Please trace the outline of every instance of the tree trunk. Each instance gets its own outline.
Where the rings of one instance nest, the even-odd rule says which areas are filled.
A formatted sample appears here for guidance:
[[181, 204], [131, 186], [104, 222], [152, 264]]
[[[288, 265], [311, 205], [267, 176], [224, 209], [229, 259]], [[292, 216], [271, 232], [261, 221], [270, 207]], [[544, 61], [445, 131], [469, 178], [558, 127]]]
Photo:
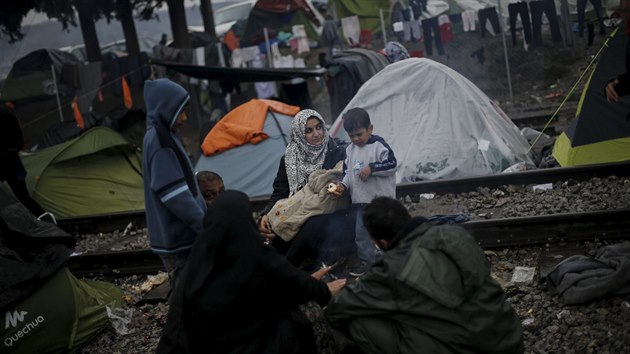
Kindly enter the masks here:
[[188, 35], [188, 31], [184, 5], [184, 0], [167, 0], [169, 16], [170, 20], [174, 43], [174, 47], [179, 48], [191, 48], [191, 43], [190, 39]]
[[130, 0], [116, 0], [116, 6], [117, 14], [122, 26], [125, 39], [127, 53], [130, 55], [136, 55], [140, 53], [139, 43], [138, 40], [135, 25], [133, 18], [132, 9], [131, 5]]
[[76, 4], [82, 34], [86, 51], [87, 58], [89, 62], [97, 62], [102, 60], [101, 50], [100, 47], [93, 17], [91, 16], [90, 1], [88, 0], [78, 0]]
[[211, 0], [201, 0], [200, 3], [202, 20], [203, 20], [205, 32], [209, 34], [211, 37], [216, 39], [215, 25], [213, 15], [213, 10], [211, 4]]

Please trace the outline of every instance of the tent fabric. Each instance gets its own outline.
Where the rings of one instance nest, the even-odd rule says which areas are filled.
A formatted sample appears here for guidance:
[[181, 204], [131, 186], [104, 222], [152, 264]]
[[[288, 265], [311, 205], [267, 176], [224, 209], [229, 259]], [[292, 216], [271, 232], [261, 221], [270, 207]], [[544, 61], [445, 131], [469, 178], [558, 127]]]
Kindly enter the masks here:
[[26, 297], [35, 289], [42, 285], [45, 279], [62, 267], [70, 255], [75, 244], [75, 239], [52, 223], [44, 222], [36, 219], [26, 207], [19, 202], [6, 184], [0, 184], [0, 308], [4, 308]]
[[630, 121], [627, 116], [630, 111], [630, 96], [621, 96], [618, 103], [612, 104], [607, 101], [604, 92], [604, 87], [609, 80], [626, 71], [625, 62], [627, 38], [623, 30], [626, 26], [624, 21], [613, 33], [605, 50], [586, 84], [581, 96], [575, 118], [558, 138], [554, 146], [553, 155], [561, 166], [571, 166], [624, 161], [630, 159]]
[[378, 72], [387, 66], [389, 62], [385, 55], [375, 51], [366, 49], [350, 49], [341, 52], [334, 56], [332, 60], [327, 64], [328, 76], [326, 83], [330, 98], [332, 115], [337, 116], [357, 92], [363, 84]]
[[284, 1], [280, 2], [276, 0], [258, 0], [255, 5], [254, 8], [263, 10], [268, 12], [279, 13], [285, 13], [298, 10], [304, 12], [310, 20], [314, 22], [318, 22], [317, 16], [315, 15], [313, 7], [305, 0], [296, 0]]
[[[321, 15], [314, 7], [310, 5], [310, 1], [299, 0], [294, 3], [303, 3], [307, 6], [309, 10], [305, 12], [305, 8], [300, 6], [287, 6], [286, 1], [284, 4], [284, 11], [280, 12], [279, 4], [263, 4], [263, 6], [259, 6], [260, 0], [250, 13], [245, 24], [243, 32], [240, 37], [241, 39], [241, 47], [245, 47], [259, 44], [265, 41], [264, 32], [264, 28], [268, 29], [269, 38], [276, 38], [278, 31], [291, 32], [294, 25], [304, 25], [306, 35], [309, 39], [317, 41], [321, 32], [323, 20]], [[265, 1], [265, 3], [274, 3], [270, 2]], [[291, 1], [289, 5], [295, 2]], [[265, 10], [269, 8], [272, 10]]]
[[80, 64], [77, 58], [71, 54], [55, 49], [38, 49], [22, 57], [14, 63], [2, 89], [2, 100], [15, 101], [36, 97], [55, 97], [53, 75], [50, 68], [54, 68], [60, 95], [67, 96], [71, 95], [74, 89], [71, 82], [61, 79], [66, 76], [72, 76], [71, 73], [66, 73], [72, 66]]
[[[286, 114], [269, 109], [266, 112], [264, 123], [262, 131], [269, 137], [258, 144], [244, 144], [211, 156], [201, 155], [195, 167], [196, 172], [204, 170], [216, 172], [221, 176], [227, 189], [234, 189], [244, 192], [251, 198], [271, 195], [273, 188], [273, 182], [277, 173], [280, 160], [284, 154], [290, 137], [292, 116], [300, 109], [296, 107]], [[252, 104], [258, 106], [257, 100], [252, 100], [243, 105], [248, 105]]]
[[367, 29], [371, 30], [373, 34], [381, 32], [380, 14], [379, 9], [382, 9], [388, 12], [390, 8], [390, 0], [377, 0], [367, 1], [345, 0], [339, 0], [334, 3], [337, 18], [341, 18], [358, 15], [361, 29]]
[[93, 127], [78, 137], [67, 142], [31, 153], [23, 153], [21, 156], [27, 172], [27, 186], [33, 198], [46, 210], [61, 218], [142, 210], [144, 209], [144, 199], [141, 160], [138, 150], [120, 134], [106, 127]]
[[[410, 58], [389, 65], [364, 84], [343, 111], [356, 107], [364, 108], [370, 115], [375, 134], [382, 136], [392, 148], [398, 160], [397, 183], [446, 178], [487, 175], [498, 173], [512, 165], [521, 162], [534, 166], [529, 154], [527, 141], [508, 117], [477, 87], [463, 76], [445, 65], [423, 58]], [[331, 126], [331, 136], [348, 140], [342, 126], [342, 113]]]
[[108, 321], [107, 306], [113, 308], [122, 306], [122, 292], [112, 284], [103, 282], [79, 280], [70, 273], [67, 267], [63, 267], [54, 274], [44, 285], [23, 301], [14, 306], [6, 308], [6, 321], [4, 326], [0, 327], [1, 353], [65, 353], [78, 350], [104, 328]]
[[268, 134], [263, 130], [268, 114], [268, 110], [290, 116], [293, 116], [299, 112], [300, 108], [296, 106], [291, 106], [277, 101], [258, 99], [252, 99], [247, 103], [239, 106], [231, 111], [218, 122], [207, 135], [202, 143], [201, 147], [204, 155], [209, 156], [216, 154], [247, 143], [257, 144], [268, 138]]

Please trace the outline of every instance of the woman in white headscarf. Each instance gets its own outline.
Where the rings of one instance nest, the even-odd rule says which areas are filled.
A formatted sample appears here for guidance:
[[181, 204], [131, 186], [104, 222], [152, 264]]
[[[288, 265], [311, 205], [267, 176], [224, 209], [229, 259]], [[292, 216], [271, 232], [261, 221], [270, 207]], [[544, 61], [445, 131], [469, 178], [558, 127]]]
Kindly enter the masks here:
[[[288, 197], [296, 193], [307, 183], [309, 175], [314, 171], [320, 169], [331, 169], [340, 161], [345, 160], [345, 153], [346, 143], [329, 137], [323, 117], [316, 110], [306, 109], [297, 113], [292, 122], [290, 142], [287, 146], [285, 154], [281, 159], [277, 175], [273, 184], [273, 193], [268, 203], [261, 213], [261, 217], [258, 223], [260, 233], [269, 238], [275, 238], [266, 215], [277, 201]], [[281, 252], [288, 246], [279, 246]]]

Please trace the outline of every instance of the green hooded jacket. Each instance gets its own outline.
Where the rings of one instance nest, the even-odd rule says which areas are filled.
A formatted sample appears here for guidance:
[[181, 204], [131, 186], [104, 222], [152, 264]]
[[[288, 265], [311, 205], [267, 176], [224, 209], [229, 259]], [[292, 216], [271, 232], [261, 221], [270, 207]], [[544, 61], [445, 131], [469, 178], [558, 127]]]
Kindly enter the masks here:
[[414, 227], [408, 227], [392, 240], [382, 260], [378, 262], [356, 283], [345, 288], [327, 307], [326, 312], [331, 325], [350, 336], [364, 353], [520, 353], [524, 352], [520, 320], [510, 304], [506, 301], [504, 291], [491, 277], [489, 263], [477, 243], [464, 229], [454, 226], [437, 226], [416, 221]]

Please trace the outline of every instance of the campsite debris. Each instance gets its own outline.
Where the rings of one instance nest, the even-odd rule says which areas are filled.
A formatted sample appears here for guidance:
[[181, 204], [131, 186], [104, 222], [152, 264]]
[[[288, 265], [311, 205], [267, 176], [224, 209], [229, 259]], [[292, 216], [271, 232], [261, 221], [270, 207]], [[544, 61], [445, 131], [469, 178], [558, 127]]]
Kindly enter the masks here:
[[569, 315], [570, 315], [570, 311], [565, 309], [556, 314], [557, 319], [561, 319]]
[[133, 308], [126, 308], [120, 307], [112, 309], [108, 306], [106, 308], [108, 316], [111, 322], [112, 326], [119, 335], [124, 335], [134, 332], [128, 328], [130, 322], [133, 314]]
[[534, 277], [536, 268], [534, 267], [524, 267], [518, 266], [514, 268], [514, 271], [511, 280], [512, 283], [528, 283], [532, 281]]
[[[568, 307], [559, 302], [558, 297], [547, 291], [545, 283], [532, 282], [519, 284], [506, 288], [507, 299], [514, 307], [521, 319], [524, 331], [525, 350], [529, 353], [566, 353], [570, 352], [597, 353], [603, 352], [616, 353], [630, 352], [630, 322], [627, 317], [630, 312], [630, 302], [617, 297], [603, 299], [588, 304]], [[117, 334], [114, 328], [107, 328], [83, 349], [83, 353], [97, 354], [112, 353], [142, 353], [155, 352], [168, 310], [168, 304], [161, 302], [134, 306], [135, 312], [127, 328], [135, 334], [127, 336]], [[544, 251], [544, 247], [525, 247], [493, 250], [498, 257], [491, 256], [490, 261], [493, 274], [507, 283], [511, 278], [514, 268], [511, 264], [519, 264], [526, 267], [536, 267], [539, 253]], [[128, 294], [134, 294], [132, 289], [144, 281], [144, 277], [132, 276], [112, 280]], [[584, 254], [593, 253], [605, 243], [599, 241], [582, 244]], [[558, 318], [559, 313], [563, 314]]]
[[525, 327], [531, 326], [535, 321], [535, 319], [530, 317], [531, 318], [527, 318], [522, 321], [522, 325]]
[[[506, 288], [507, 297], [523, 320], [525, 344], [526, 350], [531, 353], [554, 352], [586, 352], [587, 346], [591, 352], [630, 352], [630, 322], [627, 317], [630, 312], [630, 302], [617, 298], [607, 298], [583, 305], [571, 306], [569, 314], [559, 319], [555, 315], [568, 308], [559, 302], [558, 297], [548, 292], [544, 283], [531, 282], [515, 284]], [[481, 188], [472, 192], [456, 194], [436, 194], [432, 200], [422, 199], [417, 195], [404, 197], [403, 201], [414, 215], [450, 214], [464, 212], [473, 219], [491, 216], [495, 219], [506, 217], [530, 216], [581, 211], [610, 210], [630, 207], [630, 183], [624, 183], [624, 178], [609, 176], [598, 180], [588, 180], [577, 182], [570, 180], [554, 183], [554, 188], [543, 194], [536, 194], [531, 185], [508, 185], [495, 188]], [[83, 353], [142, 352], [154, 352], [164, 324], [159, 321], [166, 316], [169, 306], [165, 303], [147, 303], [142, 306], [135, 305], [136, 312], [144, 315], [132, 317], [128, 330], [134, 330], [134, 336], [120, 336], [111, 328], [106, 330], [84, 349]], [[546, 249], [541, 247], [514, 248], [494, 250], [498, 257], [489, 257], [493, 274], [508, 284], [515, 270], [515, 264], [525, 267], [537, 267], [539, 255]], [[91, 252], [120, 241], [122, 232], [118, 232], [116, 238], [113, 233], [105, 234], [78, 235], [77, 251]], [[113, 282], [125, 291], [126, 295], [136, 299], [143, 296], [133, 290], [147, 279], [143, 277], [116, 277]], [[129, 249], [148, 248], [147, 230], [138, 228], [136, 237], [129, 237], [128, 243], [119, 242]], [[573, 245], [583, 249], [583, 254], [594, 254], [604, 241], [596, 240], [585, 245]], [[487, 209], [485, 205], [495, 205], [498, 198], [505, 198], [509, 201], [501, 207]], [[550, 326], [558, 326], [558, 332], [550, 332]], [[607, 314], [599, 313], [598, 309], [607, 310]], [[608, 336], [607, 330], [612, 332], [612, 337]]]
[[125, 237], [131, 230], [133, 226], [133, 222], [129, 222], [129, 223], [124, 230], [122, 234], [123, 237]]
[[559, 91], [560, 92], [552, 92], [546, 95], [545, 98], [546, 99], [552, 99], [562, 97], [564, 95], [563, 92]]
[[534, 192], [539, 191], [544, 191], [553, 189], [553, 184], [551, 183], [547, 183], [543, 184], [535, 185], [532, 187]]
[[147, 276], [147, 280], [140, 285], [138, 289], [138, 292], [143, 293], [149, 292], [151, 290], [156, 286], [160, 285], [167, 281], [168, 279], [168, 274], [165, 272], [161, 272], [161, 271], [156, 275], [149, 275]]
[[509, 167], [502, 171], [502, 173], [519, 172], [526, 171], [527, 169], [527, 164], [523, 162], [519, 162]]
[[530, 95], [531, 99], [532, 97], [536, 102], [540, 104], [541, 102], [542, 104], [542, 98], [534, 95]]

